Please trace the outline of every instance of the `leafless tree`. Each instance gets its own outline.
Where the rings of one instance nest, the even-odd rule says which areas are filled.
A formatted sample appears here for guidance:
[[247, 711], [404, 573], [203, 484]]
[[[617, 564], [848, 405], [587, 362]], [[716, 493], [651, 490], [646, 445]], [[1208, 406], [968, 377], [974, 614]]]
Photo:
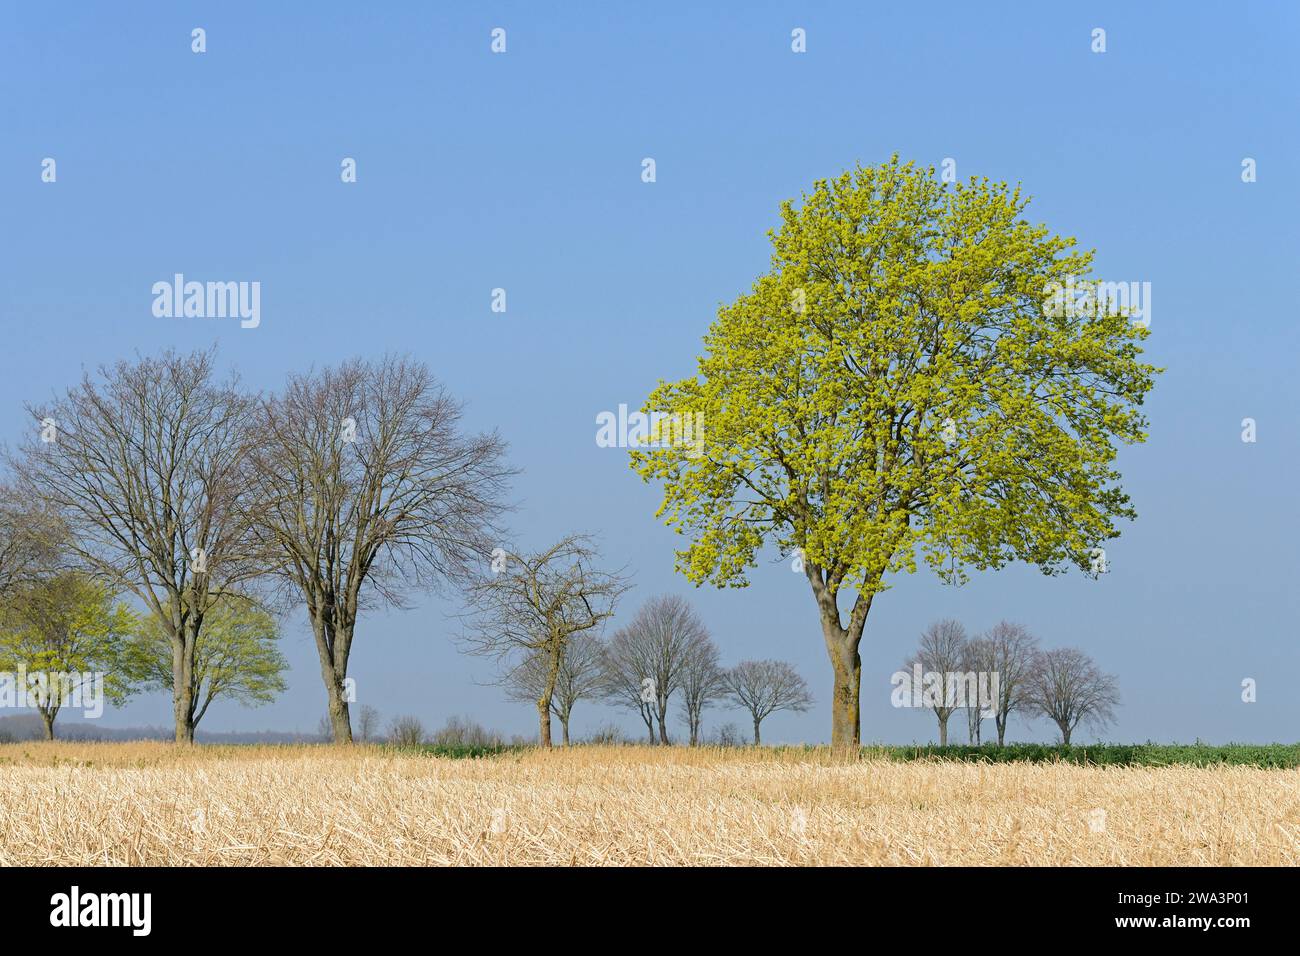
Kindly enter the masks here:
[[371, 705], [366, 704], [359, 707], [357, 727], [360, 740], [364, 742], [369, 742], [374, 740], [379, 728], [381, 718], [378, 709]]
[[727, 673], [729, 694], [737, 705], [750, 712], [753, 722], [755, 747], [761, 744], [760, 726], [763, 719], [775, 712], [785, 710], [804, 712], [813, 704], [813, 698], [805, 681], [789, 663], [772, 660], [743, 661]]
[[710, 638], [706, 637], [689, 649], [681, 673], [681, 710], [688, 726], [690, 746], [697, 746], [701, 739], [701, 725], [703, 711], [712, 704], [725, 698], [727, 694], [726, 670], [721, 666], [719, 650]]
[[[967, 643], [964, 668], [967, 672], [985, 676], [991, 689], [993, 675], [998, 671], [994, 643], [983, 635], [972, 639]], [[968, 742], [979, 747], [982, 742], [982, 725], [988, 714], [988, 710], [998, 706], [997, 695], [988, 704], [978, 699], [972, 701], [968, 700], [966, 709], [968, 729]]]
[[40, 503], [27, 500], [12, 485], [4, 484], [0, 486], [0, 598], [16, 587], [32, 584], [44, 574], [58, 570], [63, 539], [63, 530], [57, 516], [42, 508]]
[[622, 632], [617, 632], [606, 646], [602, 663], [601, 682], [602, 695], [615, 705], [635, 711], [647, 727], [648, 743], [652, 746], [656, 743], [655, 730], [655, 715], [657, 711], [657, 699], [653, 679], [648, 676], [650, 667], [628, 636]]
[[500, 549], [495, 570], [483, 576], [469, 589], [469, 625], [462, 640], [471, 653], [494, 658], [509, 672], [536, 655], [542, 659], [534, 665], [542, 671], [533, 702], [538, 712], [540, 746], [552, 747], [551, 718], [556, 691], [571, 643], [580, 635], [595, 633], [614, 613], [619, 599], [629, 586], [620, 572], [596, 568], [600, 556], [590, 537], [570, 534], [545, 550], [532, 554], [519, 554]]
[[1010, 714], [1024, 707], [1035, 658], [1038, 653], [1038, 639], [1022, 625], [1002, 621], [979, 639], [985, 665], [998, 675], [998, 692], [993, 706], [998, 745], [1003, 747]]
[[[629, 623], [614, 634], [606, 658], [606, 694], [619, 705], [633, 708], [641, 712], [643, 719], [651, 718], [658, 724], [658, 742], [662, 745], [671, 744], [666, 728], [670, 698], [681, 687], [688, 662], [702, 644], [710, 641], [707, 629], [688, 602], [677, 596], [657, 596], [648, 600]], [[651, 743], [655, 737], [651, 725]]]
[[503, 463], [505, 445], [495, 433], [467, 435], [460, 430], [462, 406], [448, 395], [423, 363], [388, 356], [377, 363], [358, 360], [290, 378], [283, 392], [261, 404], [258, 421], [259, 441], [249, 473], [247, 499], [257, 504], [256, 526], [264, 546], [277, 555], [276, 571], [286, 592], [304, 599], [318, 652], [334, 742], [349, 743], [353, 738], [344, 687], [359, 612], [373, 605], [406, 606], [409, 593], [467, 577], [476, 560], [486, 555], [510, 470]]
[[[563, 744], [570, 745], [570, 724], [573, 708], [579, 700], [599, 697], [601, 687], [604, 644], [593, 633], [577, 633], [569, 640], [562, 654], [550, 702], [550, 711], [561, 723]], [[550, 669], [550, 657], [544, 648], [530, 653], [503, 678], [509, 699], [536, 705], [545, 695]]]
[[453, 748], [498, 748], [504, 745], [503, 736], [498, 732], [487, 728], [468, 716], [453, 716], [448, 718], [444, 725], [427, 739], [434, 747]]
[[939, 686], [931, 706], [938, 720], [939, 746], [947, 746], [948, 722], [957, 705], [958, 689], [966, 656], [967, 634], [962, 624], [956, 620], [944, 619], [932, 624], [922, 633], [917, 652], [905, 662], [905, 668], [913, 672], [918, 664], [923, 675], [937, 675]]
[[264, 569], [265, 558], [249, 531], [246, 492], [242, 478], [252, 441], [251, 422], [256, 399], [240, 390], [237, 380], [216, 381], [213, 350], [181, 355], [173, 352], [103, 368], [45, 405], [28, 406], [34, 426], [14, 463], [20, 493], [54, 515], [68, 532], [66, 546], [85, 569], [136, 595], [159, 620], [172, 646], [173, 696], [176, 742], [193, 742], [192, 674], [196, 644], [209, 608], [225, 595], [239, 592]]
[[[422, 723], [417, 717], [407, 715], [394, 718], [390, 723], [388, 736], [389, 742], [397, 746], [406, 747], [417, 747], [424, 743], [426, 736], [426, 732]], [[331, 731], [333, 727], [332, 720], [330, 726]]]
[[1043, 652], [1036, 657], [1028, 685], [1027, 705], [1030, 712], [1050, 719], [1058, 726], [1064, 745], [1070, 746], [1072, 733], [1081, 722], [1101, 729], [1114, 720], [1114, 709], [1120, 702], [1117, 679], [1112, 675], [1102, 673], [1088, 655], [1075, 648], [1060, 648]]

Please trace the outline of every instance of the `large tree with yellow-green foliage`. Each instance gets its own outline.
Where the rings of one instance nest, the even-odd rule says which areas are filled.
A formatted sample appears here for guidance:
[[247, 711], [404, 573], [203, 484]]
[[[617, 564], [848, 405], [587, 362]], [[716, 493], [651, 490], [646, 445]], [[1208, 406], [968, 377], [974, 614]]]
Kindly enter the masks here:
[[799, 203], [783, 202], [769, 271], [733, 303], [722, 307], [707, 334], [695, 377], [660, 384], [647, 399], [645, 411], [703, 422], [703, 447], [668, 441], [632, 453], [632, 465], [644, 479], [661, 481], [666, 491], [659, 514], [691, 541], [678, 555], [678, 567], [692, 582], [744, 587], [759, 550], [768, 542], [794, 556], [813, 593], [834, 675], [832, 743], [840, 748], [859, 745], [860, 644], [871, 604], [895, 572], [913, 572], [922, 561], [948, 582], [1020, 559], [1054, 575], [1073, 565], [1089, 573], [1094, 548], [1118, 534], [1116, 521], [1136, 516], [1114, 466], [1118, 445], [1144, 441], [1146, 422], [1139, 409], [1159, 369], [1140, 360], [1147, 330], [1120, 310], [1052, 308], [1051, 289], [1090, 274], [1092, 254], [1024, 217], [1028, 196], [985, 178], [950, 184], [898, 157], [880, 166], [859, 167], [818, 183]]

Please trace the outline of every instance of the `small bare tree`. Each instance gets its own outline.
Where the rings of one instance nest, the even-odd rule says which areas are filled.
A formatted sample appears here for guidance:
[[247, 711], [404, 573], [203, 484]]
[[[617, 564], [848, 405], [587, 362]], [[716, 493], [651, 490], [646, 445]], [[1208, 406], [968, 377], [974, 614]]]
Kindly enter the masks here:
[[671, 743], [666, 728], [670, 698], [681, 687], [688, 663], [701, 645], [710, 641], [707, 629], [688, 602], [676, 596], [658, 596], [648, 600], [629, 623], [613, 635], [606, 659], [607, 678], [605, 683], [608, 696], [621, 706], [631, 707], [641, 712], [643, 719], [651, 716], [658, 726], [658, 741], [662, 746]]
[[[422, 745], [426, 737], [426, 731], [421, 721], [416, 717], [407, 715], [394, 718], [390, 723], [388, 737], [389, 743], [402, 747], [416, 747]], [[331, 720], [328, 729], [333, 729], [333, 724]]]
[[938, 720], [939, 746], [947, 746], [948, 721], [957, 707], [957, 693], [961, 679], [959, 674], [966, 659], [967, 634], [962, 624], [956, 620], [944, 619], [930, 625], [922, 634], [917, 652], [905, 662], [905, 668], [912, 671], [918, 666], [928, 682], [930, 674], [938, 677], [938, 694], [931, 698], [931, 706]]
[[254, 524], [266, 549], [277, 555], [276, 572], [287, 592], [304, 600], [316, 644], [335, 743], [350, 743], [353, 737], [344, 685], [360, 612], [369, 605], [407, 606], [409, 590], [430, 590], [447, 581], [467, 579], [476, 560], [486, 557], [494, 522], [503, 509], [500, 498], [511, 472], [502, 462], [506, 446], [496, 434], [465, 435], [460, 430], [461, 405], [451, 398], [424, 364], [388, 356], [377, 363], [358, 360], [291, 378], [281, 394], [261, 404], [258, 422], [259, 439], [245, 497], [259, 506]]
[[1036, 658], [1028, 683], [1027, 703], [1030, 712], [1050, 719], [1058, 726], [1064, 746], [1070, 746], [1072, 733], [1081, 722], [1101, 729], [1114, 720], [1114, 709], [1120, 702], [1117, 678], [1100, 671], [1089, 656], [1076, 648], [1058, 648], [1041, 653]]
[[[570, 724], [573, 708], [579, 700], [599, 697], [601, 687], [604, 646], [598, 637], [590, 633], [578, 633], [570, 640], [562, 655], [550, 703], [551, 712], [561, 723], [563, 744], [570, 745]], [[545, 696], [550, 667], [549, 655], [542, 649], [530, 653], [503, 678], [509, 699], [534, 705]]]
[[980, 638], [984, 666], [998, 675], [998, 691], [994, 704], [994, 716], [998, 746], [1003, 746], [1010, 715], [1025, 706], [1029, 684], [1038, 650], [1038, 639], [1022, 625], [1002, 621]]
[[102, 368], [47, 404], [28, 407], [34, 426], [14, 465], [20, 493], [59, 519], [74, 560], [93, 574], [136, 595], [159, 621], [172, 648], [173, 698], [176, 742], [193, 742], [193, 674], [195, 650], [208, 610], [226, 595], [239, 592], [266, 567], [247, 520], [254, 507], [243, 477], [254, 437], [249, 427], [257, 399], [242, 392], [235, 378], [219, 384], [214, 371], [214, 350], [182, 355], [169, 351], [159, 356]]
[[[471, 614], [463, 642], [471, 653], [494, 658], [511, 670], [521, 665], [536, 666], [542, 671], [533, 702], [538, 712], [540, 746], [552, 747], [551, 718], [555, 694], [569, 647], [579, 635], [596, 632], [614, 613], [619, 599], [628, 587], [621, 573], [596, 569], [599, 554], [589, 536], [569, 535], [545, 550], [534, 554], [498, 553], [496, 569], [482, 577], [469, 591]], [[527, 664], [535, 654], [541, 658], [537, 664]]]
[[726, 670], [721, 666], [719, 650], [713, 641], [706, 637], [689, 649], [681, 672], [681, 710], [688, 726], [690, 746], [697, 746], [701, 739], [702, 712], [712, 704], [725, 698], [727, 694]]
[[374, 740], [379, 729], [381, 717], [378, 709], [372, 705], [366, 704], [359, 707], [357, 726], [359, 739], [363, 742], [370, 742]]
[[775, 712], [785, 710], [804, 712], [813, 704], [813, 698], [805, 681], [791, 665], [785, 662], [772, 660], [744, 661], [728, 672], [727, 679], [729, 694], [736, 704], [750, 713], [753, 721], [755, 747], [761, 744], [760, 726], [763, 719]]

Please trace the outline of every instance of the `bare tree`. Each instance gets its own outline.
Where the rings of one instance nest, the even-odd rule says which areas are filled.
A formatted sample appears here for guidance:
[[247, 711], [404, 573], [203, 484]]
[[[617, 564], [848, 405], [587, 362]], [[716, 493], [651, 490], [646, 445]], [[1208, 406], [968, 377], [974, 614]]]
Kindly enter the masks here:
[[701, 739], [701, 725], [703, 711], [712, 704], [725, 698], [727, 694], [726, 670], [721, 666], [719, 650], [710, 638], [706, 637], [688, 650], [681, 674], [681, 710], [688, 726], [690, 746], [697, 746]]
[[[987, 637], [981, 636], [972, 639], [967, 643], [964, 668], [968, 672], [978, 675], [987, 675], [990, 687], [992, 683], [991, 676], [997, 672], [997, 665], [994, 644]], [[979, 747], [982, 742], [982, 725], [988, 714], [989, 704], [995, 709], [998, 705], [998, 696], [994, 694], [994, 700], [986, 702], [979, 699], [966, 701], [966, 709], [968, 732], [968, 742]]]
[[[473, 585], [468, 595], [472, 611], [464, 642], [471, 653], [495, 658], [511, 670], [522, 665], [539, 667], [541, 673], [533, 700], [538, 712], [540, 746], [552, 747], [551, 718], [556, 691], [570, 645], [580, 635], [595, 632], [615, 611], [618, 601], [629, 586], [620, 573], [596, 569], [599, 553], [588, 536], [570, 535], [543, 551], [534, 554], [498, 553], [496, 569]], [[534, 655], [541, 658], [536, 664], [527, 664]]]
[[[426, 736], [426, 732], [422, 723], [417, 717], [407, 715], [394, 718], [391, 722], [389, 728], [389, 742], [399, 747], [417, 747], [424, 743]], [[333, 729], [332, 720], [329, 729]]]
[[242, 476], [253, 440], [249, 427], [256, 399], [240, 391], [237, 380], [215, 381], [213, 350], [182, 355], [173, 352], [102, 368], [44, 406], [27, 406], [35, 425], [14, 464], [21, 493], [55, 516], [67, 531], [67, 548], [88, 571], [135, 594], [159, 621], [172, 647], [173, 697], [176, 742], [193, 742], [193, 673], [195, 649], [208, 611], [223, 596], [240, 591], [265, 565], [248, 528], [249, 502]]
[[357, 724], [358, 734], [361, 741], [368, 742], [374, 740], [379, 728], [381, 718], [378, 709], [371, 705], [366, 704], [359, 707]]
[[650, 668], [632, 641], [619, 631], [606, 646], [602, 663], [601, 682], [602, 695], [615, 705], [635, 711], [646, 725], [649, 745], [653, 746], [656, 742], [655, 731], [655, 716], [657, 709], [657, 699], [653, 679], [648, 676]]
[[658, 740], [661, 745], [671, 744], [666, 728], [669, 702], [674, 692], [681, 688], [687, 664], [700, 645], [710, 641], [707, 629], [688, 602], [677, 596], [657, 596], [648, 600], [627, 625], [614, 634], [606, 657], [607, 675], [606, 683], [607, 693], [617, 704], [637, 708], [645, 719], [648, 713], [658, 725]]
[[952, 714], [957, 708], [957, 693], [966, 656], [967, 634], [962, 624], [956, 620], [944, 619], [932, 624], [922, 633], [917, 652], [905, 662], [905, 668], [912, 671], [918, 666], [928, 682], [930, 674], [938, 678], [937, 694], [930, 697], [931, 706], [938, 720], [939, 746], [947, 746], [948, 722]]
[[1072, 733], [1081, 722], [1101, 729], [1114, 720], [1114, 709], [1120, 702], [1117, 679], [1112, 675], [1102, 673], [1088, 655], [1075, 648], [1058, 648], [1037, 655], [1028, 684], [1027, 704], [1030, 711], [1053, 721], [1061, 732], [1063, 745], [1070, 746]]
[[1003, 747], [1010, 715], [1025, 705], [1029, 683], [1038, 649], [1038, 639], [1021, 625], [1002, 621], [980, 638], [984, 665], [998, 675], [998, 690], [994, 704], [994, 716], [998, 745]]
[[[570, 745], [570, 722], [573, 708], [578, 701], [599, 696], [602, 682], [602, 666], [605, 646], [596, 635], [584, 632], [576, 634], [570, 639], [562, 654], [550, 702], [550, 711], [561, 723], [563, 744]], [[550, 669], [549, 655], [543, 648], [530, 653], [506, 675], [503, 681], [510, 699], [535, 705], [545, 696]]]
[[753, 720], [755, 747], [761, 744], [760, 726], [762, 721], [772, 713], [782, 710], [804, 712], [813, 704], [813, 698], [805, 681], [789, 663], [772, 660], [755, 661], [744, 661], [728, 672], [727, 678], [729, 694], [737, 705], [749, 711]]
[[59, 562], [60, 547], [63, 543], [63, 530], [57, 516], [43, 509], [39, 502], [28, 501], [11, 484], [0, 485], [0, 598], [15, 588], [33, 584], [44, 574], [54, 572]]
[[356, 360], [289, 379], [283, 393], [261, 404], [258, 426], [260, 438], [249, 476], [249, 499], [258, 505], [256, 526], [264, 546], [277, 555], [276, 572], [287, 591], [305, 600], [326, 691], [333, 740], [351, 743], [352, 733], [344, 685], [360, 611], [376, 604], [406, 607], [409, 590], [429, 590], [444, 582], [467, 577], [474, 562], [486, 555], [494, 521], [503, 509], [500, 498], [511, 471], [502, 464], [505, 446], [497, 434], [464, 435], [460, 429], [462, 406], [448, 395], [424, 364], [390, 356], [376, 363]]

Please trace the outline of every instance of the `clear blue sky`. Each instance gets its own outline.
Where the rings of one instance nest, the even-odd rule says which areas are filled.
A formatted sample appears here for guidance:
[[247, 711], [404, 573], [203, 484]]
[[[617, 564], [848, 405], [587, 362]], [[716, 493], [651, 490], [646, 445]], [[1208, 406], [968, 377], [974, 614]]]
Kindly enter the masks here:
[[[521, 468], [515, 529], [528, 547], [580, 528], [598, 533], [611, 561], [634, 569], [638, 585], [627, 607], [664, 590], [692, 597], [729, 660], [773, 656], [794, 661], [820, 699], [810, 714], [772, 716], [763, 733], [771, 742], [828, 738], [830, 673], [807, 583], [775, 561], [759, 568], [748, 591], [695, 590], [672, 573], [673, 535], [652, 518], [659, 494], [629, 472], [624, 451], [595, 447], [595, 414], [641, 400], [658, 378], [688, 374], [713, 311], [764, 271], [778, 204], [846, 166], [902, 157], [1024, 184], [1034, 217], [1096, 249], [1099, 276], [1153, 283], [1150, 357], [1167, 368], [1148, 404], [1152, 438], [1120, 459], [1139, 517], [1109, 549], [1111, 572], [1098, 582], [1013, 568], [952, 589], [921, 572], [877, 600], [863, 642], [863, 739], [908, 742], [935, 734], [929, 712], [891, 709], [889, 680], [928, 621], [951, 615], [980, 630], [1005, 617], [1028, 624], [1047, 645], [1079, 645], [1120, 678], [1124, 704], [1108, 739], [1295, 741], [1300, 734], [1296, 575], [1300, 384], [1297, 379], [1298, 7], [1289, 3], [865, 4], [570, 4], [3, 3], [0, 7], [0, 313], [4, 331], [0, 437], [11, 444], [25, 424], [21, 408], [102, 360], [213, 343], [255, 388], [276, 388], [288, 370], [402, 349], [426, 361], [468, 406], [471, 425], [500, 428]], [[364, 618], [351, 665], [361, 700], [435, 724], [462, 712], [509, 733], [533, 731], [529, 708], [504, 702], [487, 666], [453, 647], [455, 601], [430, 600], [413, 610]], [[285, 620], [291, 687], [278, 703], [256, 710], [214, 704], [204, 729], [315, 728], [325, 702], [306, 621]], [[244, 331], [235, 321], [154, 318], [150, 285], [178, 271], [192, 278], [262, 282], [262, 326]], [[155, 693], [103, 718], [109, 724], [168, 723], [170, 701]], [[635, 731], [635, 720], [601, 705], [578, 705], [577, 732], [614, 720]], [[1047, 739], [1047, 727], [1015, 723], [1013, 738]], [[507, 29], [507, 54], [489, 53], [491, 28]], [[358, 183], [340, 183], [342, 158], [357, 159]], [[508, 313], [489, 310], [492, 288], [507, 289]], [[1258, 443], [1239, 440], [1245, 416], [1258, 420]], [[807, 29], [807, 54], [790, 52], [793, 28]], [[207, 29], [207, 53], [191, 53], [192, 28]], [[57, 160], [57, 183], [40, 182], [42, 158]], [[1258, 182], [1241, 182], [1242, 158], [1257, 160]], [[1258, 680], [1258, 702], [1240, 702], [1245, 677]], [[658, 182], [641, 182], [642, 158], [656, 159]], [[1107, 30], [1107, 53], [1091, 52], [1093, 27]]]

